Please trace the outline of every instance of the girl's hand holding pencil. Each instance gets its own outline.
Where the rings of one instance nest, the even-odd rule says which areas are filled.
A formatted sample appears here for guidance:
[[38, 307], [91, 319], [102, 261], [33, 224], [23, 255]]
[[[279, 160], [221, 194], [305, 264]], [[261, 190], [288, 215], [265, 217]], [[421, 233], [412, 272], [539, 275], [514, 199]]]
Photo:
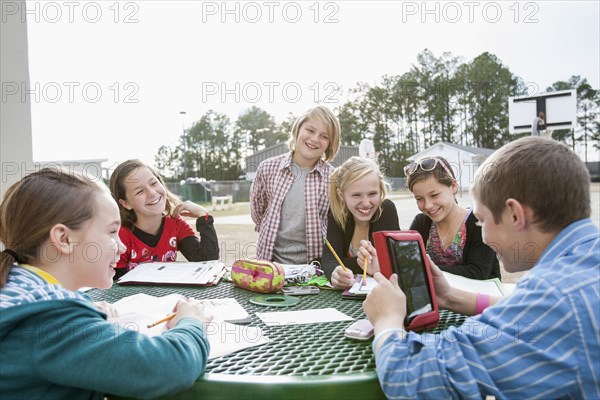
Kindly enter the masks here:
[[374, 276], [375, 273], [380, 271], [376, 250], [368, 240], [362, 240], [357, 256], [357, 260], [359, 265], [363, 266], [363, 270], [367, 272], [369, 275]]
[[151, 328], [161, 324], [168, 321], [172, 320], [176, 315], [175, 313], [171, 313], [165, 317], [152, 323], [147, 325], [147, 328]]
[[177, 325], [178, 321], [184, 318], [194, 318], [204, 323], [208, 323], [212, 321], [214, 317], [211, 313], [206, 310], [201, 302], [195, 299], [187, 298], [188, 299], [179, 300], [175, 308], [172, 313], [166, 316], [162, 319], [157, 321], [147, 326], [150, 328], [160, 324], [166, 322], [168, 329], [170, 329]]
[[366, 284], [367, 273], [368, 265], [368, 260], [365, 256], [363, 264], [363, 273], [361, 283], [360, 289], [361, 288]]
[[355, 277], [353, 272], [349, 269], [345, 269], [341, 266], [337, 266], [334, 270], [331, 277], [331, 283], [334, 287], [338, 289], [346, 289], [352, 286], [356, 282]]

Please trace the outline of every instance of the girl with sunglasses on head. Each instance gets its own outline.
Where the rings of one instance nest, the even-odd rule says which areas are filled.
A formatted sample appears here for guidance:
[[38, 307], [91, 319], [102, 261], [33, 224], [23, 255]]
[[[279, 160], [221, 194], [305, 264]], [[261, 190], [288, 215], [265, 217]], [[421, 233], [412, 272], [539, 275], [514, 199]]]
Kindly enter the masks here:
[[425, 244], [427, 253], [431, 259], [441, 270], [474, 279], [500, 278], [499, 262], [494, 251], [490, 247], [483, 243], [481, 229], [471, 210], [458, 205], [455, 195], [460, 190], [451, 166], [445, 158], [439, 157], [422, 159], [405, 166], [404, 171], [407, 178], [407, 186], [413, 194], [421, 213], [416, 216], [412, 222], [409, 229], [418, 231], [421, 235]]

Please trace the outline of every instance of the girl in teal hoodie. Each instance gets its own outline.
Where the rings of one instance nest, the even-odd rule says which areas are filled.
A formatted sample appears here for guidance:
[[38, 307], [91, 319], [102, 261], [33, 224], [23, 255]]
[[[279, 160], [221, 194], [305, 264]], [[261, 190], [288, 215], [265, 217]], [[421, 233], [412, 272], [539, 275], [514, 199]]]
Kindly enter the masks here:
[[54, 169], [42, 169], [27, 176], [8, 189], [0, 206], [0, 240], [5, 248], [0, 254], [0, 352], [3, 358], [0, 373], [0, 394], [3, 399], [40, 398], [101, 399], [105, 393], [122, 396], [149, 398], [171, 393], [191, 386], [205, 369], [209, 351], [204, 324], [209, 323], [212, 317], [204, 311], [201, 305], [181, 301], [176, 305], [177, 316], [168, 323], [169, 330], [157, 337], [149, 337], [132, 330], [126, 330], [106, 321], [107, 315], [77, 289], [83, 287], [110, 288], [115, 271], [114, 267], [125, 249], [118, 236], [120, 224], [118, 207], [105, 186], [83, 176]]

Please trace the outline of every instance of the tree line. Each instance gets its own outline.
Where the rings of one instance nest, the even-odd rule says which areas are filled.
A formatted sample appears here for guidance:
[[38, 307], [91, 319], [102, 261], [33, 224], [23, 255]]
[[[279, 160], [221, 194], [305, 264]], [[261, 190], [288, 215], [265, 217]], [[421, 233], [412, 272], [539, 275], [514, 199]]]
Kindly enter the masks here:
[[[531, 92], [535, 85], [513, 74], [495, 55], [484, 52], [468, 63], [446, 51], [439, 58], [426, 49], [417, 55], [417, 61], [406, 73], [391, 76], [385, 75], [375, 84], [359, 83], [347, 92], [345, 103], [332, 108], [339, 118], [342, 131], [342, 144], [357, 146], [367, 131], [372, 134], [376, 149], [380, 151], [379, 159], [388, 176], [402, 176], [402, 169], [408, 157], [439, 141], [463, 145], [495, 149], [528, 133], [510, 134], [508, 126], [508, 96], [535, 95]], [[155, 165], [166, 178], [179, 180], [187, 177], [200, 177], [210, 180], [235, 180], [244, 174], [242, 158], [277, 143], [287, 141], [295, 116], [290, 113], [280, 124], [265, 110], [252, 106], [232, 122], [228, 116], [211, 109], [182, 133], [176, 146], [161, 146], [155, 156]], [[600, 94], [582, 77], [574, 75], [564, 81], [559, 81], [539, 92], [576, 89], [577, 95], [577, 128], [553, 131], [554, 139], [565, 142], [574, 149], [578, 142], [587, 150], [589, 146], [600, 150]]]

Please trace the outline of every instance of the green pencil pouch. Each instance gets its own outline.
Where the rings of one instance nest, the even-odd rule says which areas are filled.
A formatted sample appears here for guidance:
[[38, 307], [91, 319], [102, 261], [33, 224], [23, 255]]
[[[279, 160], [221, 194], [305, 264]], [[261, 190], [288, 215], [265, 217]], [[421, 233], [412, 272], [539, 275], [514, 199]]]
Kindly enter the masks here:
[[234, 262], [232, 268], [231, 277], [234, 284], [239, 287], [256, 292], [267, 293], [273, 293], [278, 291], [283, 287], [285, 280], [285, 276], [284, 271], [281, 265], [275, 262], [271, 262], [262, 260], [250, 259], [242, 259]]

